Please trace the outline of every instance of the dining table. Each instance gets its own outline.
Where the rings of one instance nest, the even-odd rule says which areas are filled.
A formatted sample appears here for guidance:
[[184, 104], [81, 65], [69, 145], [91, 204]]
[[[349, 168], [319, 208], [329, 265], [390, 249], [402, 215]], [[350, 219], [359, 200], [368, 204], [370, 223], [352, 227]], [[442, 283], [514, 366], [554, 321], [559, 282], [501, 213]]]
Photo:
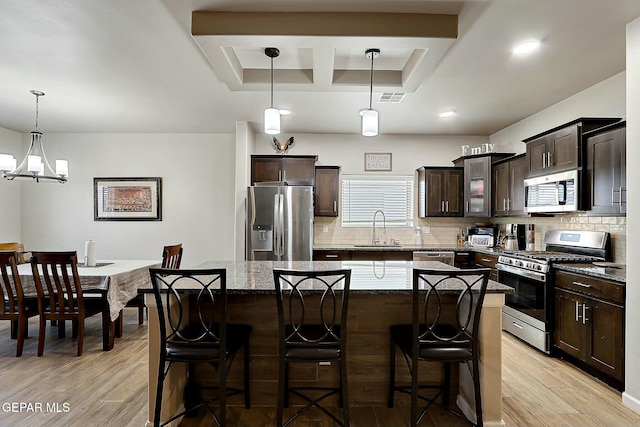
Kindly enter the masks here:
[[[114, 348], [115, 338], [122, 335], [122, 311], [129, 300], [138, 295], [138, 289], [151, 287], [150, 282], [149, 268], [161, 266], [160, 260], [98, 260], [94, 266], [89, 266], [79, 263], [77, 268], [84, 295], [98, 295], [103, 298], [108, 305], [110, 322], [108, 327], [103, 333], [103, 350], [108, 351]], [[35, 296], [36, 293], [31, 263], [18, 264], [18, 270], [24, 290], [25, 296]]]
[[[349, 401], [356, 406], [386, 406], [387, 401], [389, 352], [389, 327], [394, 324], [410, 323], [413, 268], [450, 270], [458, 268], [436, 261], [210, 261], [190, 268], [221, 268], [226, 270], [229, 322], [252, 325], [250, 381], [252, 406], [275, 407], [277, 402], [277, 353], [278, 327], [273, 268], [305, 270], [351, 269], [351, 276], [347, 349], [348, 349], [347, 367], [349, 374]], [[514, 289], [490, 279], [483, 305], [480, 336], [481, 394], [489, 398], [483, 400], [483, 413], [486, 425], [499, 425], [502, 421], [502, 369], [501, 311], [506, 295]], [[149, 420], [147, 425], [153, 424], [160, 343], [159, 321], [155, 298], [146, 298], [149, 309]], [[166, 378], [162, 402], [162, 419], [166, 419], [183, 408], [185, 391], [189, 385], [186, 367], [177, 364], [172, 367]], [[473, 382], [466, 369], [459, 369], [455, 387], [457, 395], [456, 401], [462, 410], [473, 416]], [[333, 378], [326, 366], [315, 366], [307, 372], [309, 381], [329, 381]], [[237, 371], [229, 372], [228, 383], [230, 387], [242, 388], [241, 378]], [[205, 365], [200, 372], [197, 367], [194, 375], [203, 386], [210, 386]], [[152, 289], [141, 288], [139, 292], [152, 293]], [[235, 404], [231, 398], [227, 405], [244, 404], [239, 400]], [[453, 287], [449, 290], [452, 294], [458, 291]], [[409, 380], [401, 375], [398, 379]]]

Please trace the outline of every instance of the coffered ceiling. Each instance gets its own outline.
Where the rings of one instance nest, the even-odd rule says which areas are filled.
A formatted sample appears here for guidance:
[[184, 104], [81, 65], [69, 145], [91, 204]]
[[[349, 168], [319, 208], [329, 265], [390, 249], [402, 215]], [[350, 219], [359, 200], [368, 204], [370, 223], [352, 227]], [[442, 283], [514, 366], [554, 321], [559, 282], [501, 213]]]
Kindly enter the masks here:
[[[363, 52], [368, 48], [380, 48], [381, 54], [374, 64], [374, 106], [380, 113], [380, 138], [387, 134], [449, 134], [488, 135], [625, 70], [625, 25], [640, 16], [639, 0], [477, 0], [455, 1], [409, 0], [120, 0], [97, 2], [78, 0], [47, 2], [39, 0], [2, 0], [0, 28], [0, 127], [27, 132], [34, 126], [34, 98], [28, 91], [35, 88], [47, 94], [40, 101], [40, 128], [44, 132], [234, 133], [236, 121], [249, 121], [260, 131], [263, 111], [269, 104], [269, 60], [264, 53], [264, 47], [279, 47], [281, 54], [274, 61], [274, 105], [292, 112], [282, 120], [282, 133], [359, 133], [359, 110], [369, 105], [369, 62]], [[511, 52], [512, 45], [532, 36], [542, 41], [538, 53], [516, 58]], [[391, 93], [405, 94], [401, 103], [378, 103], [379, 96]], [[443, 119], [437, 115], [448, 108], [456, 110], [454, 117]]]

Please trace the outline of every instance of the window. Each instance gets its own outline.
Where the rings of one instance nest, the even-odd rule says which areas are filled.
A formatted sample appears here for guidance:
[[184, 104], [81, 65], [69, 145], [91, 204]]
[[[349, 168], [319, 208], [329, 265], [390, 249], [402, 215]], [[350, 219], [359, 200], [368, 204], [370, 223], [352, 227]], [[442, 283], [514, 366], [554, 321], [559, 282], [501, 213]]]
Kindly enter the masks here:
[[[413, 210], [414, 176], [391, 176], [379, 177], [352, 175], [344, 175], [342, 182], [342, 227], [371, 227], [373, 223], [373, 218], [376, 211], [381, 210], [384, 214], [387, 227], [413, 227]], [[382, 221], [381, 215], [378, 215], [377, 220]]]

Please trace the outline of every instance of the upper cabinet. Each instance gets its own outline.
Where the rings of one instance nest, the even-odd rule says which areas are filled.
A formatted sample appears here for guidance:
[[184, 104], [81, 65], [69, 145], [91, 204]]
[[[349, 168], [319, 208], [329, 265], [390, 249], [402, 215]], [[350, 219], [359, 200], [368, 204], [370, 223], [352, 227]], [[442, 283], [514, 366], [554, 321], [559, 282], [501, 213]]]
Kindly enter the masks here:
[[527, 172], [527, 163], [525, 154], [521, 154], [507, 159], [496, 162], [492, 165], [493, 173], [493, 216], [514, 216], [525, 215], [524, 182]]
[[340, 181], [339, 177], [340, 171], [340, 166], [316, 166], [315, 171], [315, 175], [314, 212], [315, 216], [334, 217], [338, 217], [339, 197], [339, 187]]
[[[464, 157], [464, 217], [480, 217], [487, 218], [492, 216], [492, 166], [493, 162], [512, 156], [514, 153], [491, 153], [487, 154]], [[457, 164], [458, 160], [453, 163]]]
[[619, 122], [590, 132], [585, 135], [586, 156], [587, 170], [585, 184], [586, 207], [594, 214], [615, 215], [626, 215], [626, 122]]
[[461, 167], [422, 167], [417, 170], [418, 174], [418, 209], [419, 217], [424, 217], [463, 216], [464, 176], [464, 169]]
[[528, 169], [527, 177], [532, 177], [581, 168], [583, 163], [581, 144], [582, 140], [582, 134], [591, 130], [619, 121], [619, 118], [581, 118], [524, 140], [526, 144], [526, 156]]
[[317, 160], [317, 156], [266, 155], [251, 155], [251, 181], [252, 185], [261, 182], [282, 182], [287, 185], [304, 185], [313, 186], [315, 183], [315, 163]]

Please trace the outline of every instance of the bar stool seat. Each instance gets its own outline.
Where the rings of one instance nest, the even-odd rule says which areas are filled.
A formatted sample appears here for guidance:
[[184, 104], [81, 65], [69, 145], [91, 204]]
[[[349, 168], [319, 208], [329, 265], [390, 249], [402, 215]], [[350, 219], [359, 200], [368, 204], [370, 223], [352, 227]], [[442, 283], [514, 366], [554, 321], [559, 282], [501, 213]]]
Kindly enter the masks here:
[[[304, 271], [273, 269], [277, 301], [279, 328], [279, 365], [278, 402], [276, 424], [280, 427], [286, 427], [305, 411], [315, 407], [334, 421], [337, 425], [345, 427], [350, 425], [346, 361], [346, 332], [348, 300], [351, 270]], [[338, 361], [340, 381], [338, 386], [300, 386], [292, 387], [289, 382], [289, 367], [292, 362], [328, 362]], [[284, 421], [284, 408], [289, 406], [289, 397], [291, 393], [307, 403]], [[339, 405], [342, 409], [342, 421], [323, 405], [326, 399], [335, 395], [339, 395]]]
[[[479, 353], [479, 331], [481, 311], [490, 273], [490, 269], [449, 270], [413, 269], [412, 323], [390, 326], [390, 354], [388, 407], [393, 408], [395, 391], [411, 395], [410, 426], [417, 426], [431, 407], [438, 407], [473, 425], [481, 426], [483, 422], [480, 386]], [[475, 409], [475, 419], [471, 419], [460, 410], [449, 407], [450, 396], [451, 368], [453, 363], [465, 363], [469, 370], [473, 383], [473, 402], [468, 403]], [[444, 382], [440, 385], [423, 384], [419, 382], [419, 361], [442, 362], [444, 365]], [[396, 349], [399, 349], [407, 364], [411, 378], [410, 386], [396, 384], [395, 376], [396, 364]], [[443, 302], [448, 298], [455, 298], [456, 304], [451, 313], [445, 313]], [[435, 389], [435, 393], [425, 394], [425, 389]], [[426, 402], [422, 409], [418, 408], [418, 402]]]

